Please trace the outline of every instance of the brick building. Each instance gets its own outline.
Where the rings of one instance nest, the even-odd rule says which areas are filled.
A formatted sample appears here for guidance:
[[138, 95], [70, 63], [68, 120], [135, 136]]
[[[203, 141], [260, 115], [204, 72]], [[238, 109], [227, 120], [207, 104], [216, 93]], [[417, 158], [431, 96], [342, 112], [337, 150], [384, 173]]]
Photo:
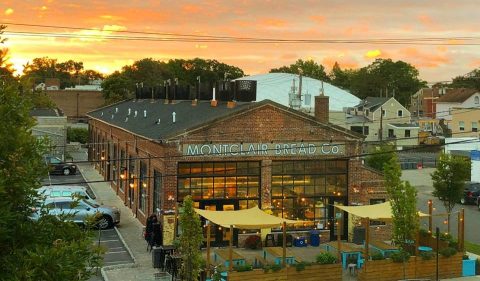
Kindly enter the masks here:
[[86, 113], [90, 111], [94, 110], [105, 105], [105, 100], [103, 96], [101, 91], [70, 90], [47, 90], [46, 93], [49, 97], [55, 104], [64, 114], [69, 119], [79, 119], [86, 118]]
[[[362, 136], [328, 122], [328, 97], [315, 97], [315, 117], [299, 112], [269, 100], [258, 102], [180, 101], [166, 102], [162, 100], [129, 100], [88, 113], [91, 145], [89, 155], [105, 178], [111, 180], [112, 187], [137, 218], [144, 224], [148, 215], [158, 209], [170, 210], [187, 195], [193, 196], [197, 208], [216, 210], [234, 210], [258, 206], [263, 209], [270, 208], [276, 216], [313, 221], [322, 231], [323, 240], [335, 237], [338, 226], [344, 239], [352, 233], [353, 223], [347, 216], [339, 227], [335, 222], [339, 216], [334, 209], [333, 204], [363, 205], [384, 201], [386, 197], [382, 175], [363, 166], [357, 155], [361, 153]], [[215, 243], [219, 246], [228, 239], [228, 229], [213, 228]], [[233, 239], [239, 238], [236, 232]]]

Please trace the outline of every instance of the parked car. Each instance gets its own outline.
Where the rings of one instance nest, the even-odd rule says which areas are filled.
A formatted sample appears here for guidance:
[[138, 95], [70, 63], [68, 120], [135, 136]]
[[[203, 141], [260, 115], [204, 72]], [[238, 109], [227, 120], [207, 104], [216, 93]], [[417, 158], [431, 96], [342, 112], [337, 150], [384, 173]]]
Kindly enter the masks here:
[[96, 197], [90, 189], [84, 186], [74, 185], [51, 185], [49, 186], [43, 186], [37, 190], [37, 191], [40, 196], [51, 197], [75, 197], [76, 194], [79, 198], [84, 199], [90, 202], [90, 203], [97, 204], [96, 200], [95, 202]]
[[[112, 227], [120, 222], [120, 212], [118, 208], [95, 204], [83, 199], [80, 200], [69, 197], [48, 197], [42, 202], [38, 202], [46, 209], [46, 213], [55, 216], [70, 215], [69, 219], [78, 224], [84, 224], [86, 219], [99, 214], [100, 216], [97, 222], [97, 226], [101, 229], [106, 229]], [[42, 214], [41, 209], [35, 209], [32, 218], [37, 220]]]
[[480, 183], [476, 182], [466, 182], [463, 196], [460, 201], [461, 204], [477, 204], [477, 199], [480, 195]]
[[76, 174], [77, 170], [77, 166], [76, 165], [72, 163], [68, 163], [63, 161], [59, 158], [58, 157], [46, 156], [45, 161], [49, 167], [50, 168], [49, 173], [52, 174], [61, 174], [65, 175]]

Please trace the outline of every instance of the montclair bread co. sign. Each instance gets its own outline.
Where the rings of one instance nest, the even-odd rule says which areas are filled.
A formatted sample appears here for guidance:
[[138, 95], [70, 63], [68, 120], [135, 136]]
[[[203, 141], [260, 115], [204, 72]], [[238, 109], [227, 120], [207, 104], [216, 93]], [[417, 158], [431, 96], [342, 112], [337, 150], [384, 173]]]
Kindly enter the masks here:
[[345, 145], [341, 144], [325, 142], [296, 142], [294, 143], [244, 143], [222, 144], [183, 144], [181, 151], [182, 151], [184, 156], [304, 156], [327, 155], [345, 155]]

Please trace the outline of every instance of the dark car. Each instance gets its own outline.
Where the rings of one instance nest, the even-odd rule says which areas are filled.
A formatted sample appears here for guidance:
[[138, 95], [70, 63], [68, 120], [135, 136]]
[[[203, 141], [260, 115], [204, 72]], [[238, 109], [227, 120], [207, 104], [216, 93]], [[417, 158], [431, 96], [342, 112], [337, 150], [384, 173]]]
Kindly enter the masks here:
[[477, 199], [480, 195], [480, 183], [476, 182], [466, 182], [465, 185], [464, 192], [463, 196], [460, 201], [461, 204], [478, 204]]
[[49, 173], [52, 174], [58, 174], [67, 175], [76, 174], [77, 168], [76, 164], [71, 163], [67, 163], [58, 158], [59, 157], [45, 156], [45, 161], [50, 168]]

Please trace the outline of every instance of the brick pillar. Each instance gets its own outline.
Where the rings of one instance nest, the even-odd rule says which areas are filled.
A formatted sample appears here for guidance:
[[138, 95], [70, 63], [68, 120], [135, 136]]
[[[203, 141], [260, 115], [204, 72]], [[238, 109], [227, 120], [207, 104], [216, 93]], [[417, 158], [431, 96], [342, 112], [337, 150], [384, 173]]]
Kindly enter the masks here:
[[261, 198], [261, 207], [264, 208], [271, 206], [271, 186], [272, 160], [262, 160], [261, 163], [261, 192], [260, 190]]
[[318, 95], [320, 96], [315, 96], [315, 109], [314, 107], [315, 118], [319, 121], [324, 123], [328, 123], [329, 121], [329, 97], [324, 95]]

